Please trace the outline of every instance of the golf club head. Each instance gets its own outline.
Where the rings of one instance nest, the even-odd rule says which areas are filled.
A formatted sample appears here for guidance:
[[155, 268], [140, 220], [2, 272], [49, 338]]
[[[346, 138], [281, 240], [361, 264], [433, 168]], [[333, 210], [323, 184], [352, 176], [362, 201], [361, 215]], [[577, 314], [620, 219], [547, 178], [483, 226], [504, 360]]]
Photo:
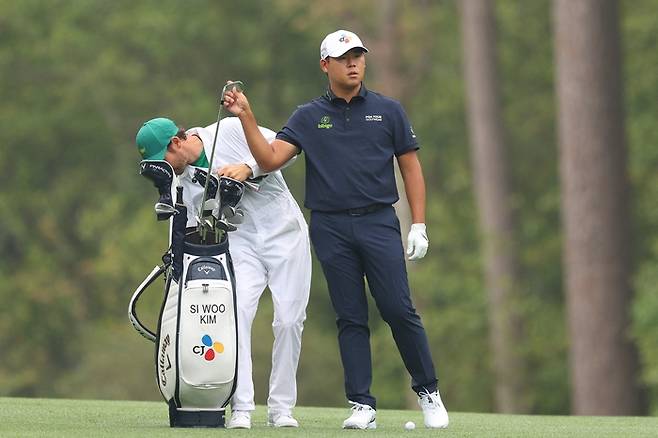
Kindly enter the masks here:
[[163, 202], [156, 202], [155, 205], [155, 212], [158, 216], [163, 215], [167, 215], [172, 216], [170, 215], [178, 213], [178, 210], [172, 205], [167, 204]]
[[227, 177], [220, 177], [219, 182], [219, 197], [222, 210], [227, 207], [233, 207], [234, 210], [240, 201], [244, 193], [245, 187], [243, 183], [237, 180]]
[[229, 223], [224, 220], [220, 220], [215, 223], [215, 229], [220, 231], [229, 232], [236, 231], [237, 227], [234, 225]]
[[163, 160], [144, 160], [140, 162], [140, 174], [151, 181], [158, 190], [160, 197], [155, 205], [156, 215], [158, 220], [165, 220], [171, 217], [176, 212], [171, 192], [171, 188], [174, 176], [174, 171], [172, 166], [167, 162]]
[[244, 213], [242, 210], [238, 209], [235, 212], [234, 216], [230, 218], [230, 223], [235, 224], [239, 224], [243, 223], [244, 219]]
[[226, 92], [233, 90], [234, 87], [238, 92], [242, 92], [244, 89], [244, 85], [242, 81], [231, 81], [233, 82], [228, 82], [223, 88], [221, 92], [220, 99], [220, 103], [223, 104], [224, 102], [224, 96]]
[[207, 199], [204, 204], [202, 210], [205, 216], [213, 215], [214, 216], [213, 212], [216, 210], [219, 210], [219, 201], [216, 199]]
[[208, 218], [204, 218], [201, 223], [203, 228], [204, 228], [208, 231], [212, 231], [215, 227], [215, 221]]
[[[194, 172], [193, 179], [192, 177], [193, 182], [197, 182], [201, 187], [205, 187], [206, 179], [208, 174], [207, 170], [195, 166]], [[217, 195], [219, 184], [219, 180], [216, 176], [211, 174], [211, 178], [208, 184], [208, 188], [207, 199], [211, 199], [216, 197]]]
[[221, 208], [221, 214], [222, 218], [223, 218], [229, 219], [235, 216], [236, 212], [236, 208], [228, 205], [226, 205]]

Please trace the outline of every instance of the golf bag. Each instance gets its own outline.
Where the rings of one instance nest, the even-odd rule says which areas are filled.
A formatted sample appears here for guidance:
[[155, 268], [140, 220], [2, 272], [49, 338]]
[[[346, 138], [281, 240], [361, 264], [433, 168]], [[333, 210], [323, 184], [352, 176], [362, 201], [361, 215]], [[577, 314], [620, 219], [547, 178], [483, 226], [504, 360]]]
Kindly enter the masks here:
[[[187, 209], [183, 202], [183, 187], [178, 185], [175, 205], [171, 195], [171, 189], [174, 178], [173, 168], [165, 161], [145, 160], [140, 164], [140, 173], [154, 183], [160, 195], [156, 208], [157, 220], [170, 219], [170, 247], [163, 257], [163, 264], [154, 268], [134, 292], [129, 305], [129, 319], [139, 333], [155, 343], [155, 371], [160, 392], [169, 406], [170, 427], [223, 427], [225, 408], [234, 392], [237, 379], [237, 320], [235, 278], [229, 249], [228, 230], [236, 228], [221, 220], [208, 232], [204, 230], [202, 238], [199, 228], [187, 228]], [[137, 317], [136, 308], [139, 297], [163, 272], [165, 276], [165, 292], [156, 331], [148, 330]], [[228, 193], [225, 197], [230, 206], [217, 199], [218, 208], [233, 211], [242, 194], [239, 184], [232, 190], [233, 180], [225, 184], [212, 175], [208, 199], [216, 199], [222, 190]], [[206, 173], [200, 175], [205, 183]]]

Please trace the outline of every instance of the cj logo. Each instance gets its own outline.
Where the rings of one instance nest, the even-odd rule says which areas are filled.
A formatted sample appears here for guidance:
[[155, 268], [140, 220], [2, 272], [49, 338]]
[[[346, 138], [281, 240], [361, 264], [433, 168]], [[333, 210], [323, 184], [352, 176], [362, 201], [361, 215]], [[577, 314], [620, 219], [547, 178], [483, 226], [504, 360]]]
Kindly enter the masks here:
[[198, 345], [193, 347], [193, 353], [200, 356], [204, 357], [205, 361], [211, 361], [215, 359], [216, 354], [220, 354], [224, 352], [224, 345], [220, 342], [213, 342], [212, 338], [208, 335], [204, 335], [201, 340], [202, 345]]
[[351, 39], [349, 34], [342, 34], [339, 40], [339, 42], [345, 43], [349, 43]]

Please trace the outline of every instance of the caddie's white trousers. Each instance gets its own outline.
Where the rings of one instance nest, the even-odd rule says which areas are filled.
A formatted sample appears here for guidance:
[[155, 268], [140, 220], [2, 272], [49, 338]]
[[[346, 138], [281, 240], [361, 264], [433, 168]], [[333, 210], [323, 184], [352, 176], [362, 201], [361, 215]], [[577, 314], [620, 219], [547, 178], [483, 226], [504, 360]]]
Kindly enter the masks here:
[[303, 326], [309, 296], [311, 276], [311, 257], [307, 225], [295, 200], [289, 193], [284, 193], [256, 211], [245, 212], [245, 223], [238, 225], [238, 230], [229, 235], [230, 250], [236, 276], [238, 321], [238, 374], [236, 391], [231, 402], [233, 410], [251, 411], [255, 410], [251, 352], [251, 328], [257, 309], [258, 302], [266, 286], [269, 286], [273, 298], [274, 318], [272, 325], [274, 337], [271, 372], [269, 386], [268, 409], [270, 413], [290, 414], [297, 398], [296, 374], [300, 352]]

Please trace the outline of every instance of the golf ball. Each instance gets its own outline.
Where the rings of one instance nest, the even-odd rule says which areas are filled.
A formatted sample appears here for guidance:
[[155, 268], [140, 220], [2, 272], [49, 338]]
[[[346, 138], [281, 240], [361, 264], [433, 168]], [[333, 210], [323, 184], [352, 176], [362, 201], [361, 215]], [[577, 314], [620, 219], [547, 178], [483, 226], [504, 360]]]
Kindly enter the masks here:
[[404, 426], [405, 430], [409, 430], [408, 431], [416, 429], [415, 428], [415, 423], [411, 421], [407, 421]]

